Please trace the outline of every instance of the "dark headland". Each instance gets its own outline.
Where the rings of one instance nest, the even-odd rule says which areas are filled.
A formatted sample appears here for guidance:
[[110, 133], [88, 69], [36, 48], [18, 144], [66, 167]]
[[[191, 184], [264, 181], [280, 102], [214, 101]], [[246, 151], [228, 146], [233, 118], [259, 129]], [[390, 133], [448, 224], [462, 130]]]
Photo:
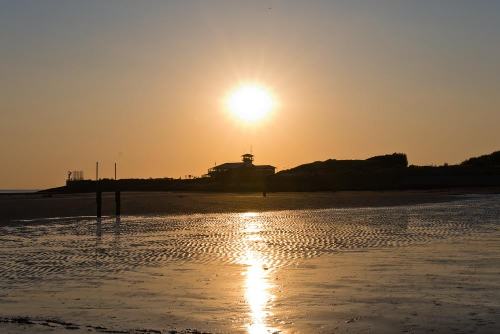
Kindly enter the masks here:
[[[99, 186], [102, 194], [102, 215], [107, 216], [115, 214], [115, 188], [121, 191], [122, 215], [156, 215], [210, 213], [253, 212], [284, 210], [395, 206], [452, 201], [466, 194], [489, 194], [500, 193], [500, 151], [489, 155], [469, 159], [458, 165], [428, 166], [408, 166], [406, 155], [397, 153], [363, 160], [330, 160], [302, 165], [262, 179], [238, 180], [221, 178], [177, 179], [123, 179], [116, 181], [109, 179], [99, 180]], [[96, 208], [96, 181], [84, 180], [68, 182], [66, 186], [43, 191], [39, 193], [0, 195], [0, 207], [3, 223], [18, 220], [58, 217], [95, 216]], [[267, 190], [267, 197], [263, 197], [263, 190]]]
[[[270, 175], [262, 176], [240, 174], [236, 177], [228, 175], [188, 179], [175, 179], [171, 178], [153, 179], [121, 179], [116, 181], [112, 179], [101, 179], [98, 186], [103, 192], [114, 191], [118, 188], [122, 191], [191, 191], [214, 192], [285, 192], [359, 190], [394, 190], [469, 187], [485, 187], [500, 186], [500, 150], [491, 154], [468, 159], [457, 165], [427, 166], [408, 165], [407, 154], [399, 153], [377, 156], [364, 160], [341, 160], [331, 159], [302, 165]], [[80, 193], [93, 192], [97, 189], [95, 181], [87, 180], [67, 181], [66, 186], [44, 190], [43, 193]]]

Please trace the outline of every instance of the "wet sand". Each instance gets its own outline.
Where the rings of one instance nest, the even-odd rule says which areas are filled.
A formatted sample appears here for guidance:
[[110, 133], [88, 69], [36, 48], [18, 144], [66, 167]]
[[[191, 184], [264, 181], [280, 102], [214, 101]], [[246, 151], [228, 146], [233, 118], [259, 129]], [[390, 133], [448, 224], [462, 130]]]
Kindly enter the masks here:
[[[459, 195], [470, 194], [479, 194], [500, 193], [500, 188], [491, 187], [489, 188], [467, 188], [424, 190], [390, 191], [352, 191], [305, 193], [268, 193], [266, 198], [260, 193], [199, 193], [189, 192], [185, 193], [173, 192], [123, 192], [121, 196], [121, 215], [161, 215], [207, 213], [250, 212], [309, 209], [396, 206], [413, 204], [445, 202], [455, 200]], [[4, 224], [13, 220], [58, 217], [95, 216], [96, 212], [95, 193], [86, 194], [55, 194], [47, 198], [40, 194], [12, 195], [0, 195], [0, 224]], [[102, 214], [106, 216], [115, 215], [114, 193], [103, 193]]]
[[0, 226], [0, 331], [6, 333], [66, 333], [100, 332], [125, 333], [192, 333], [196, 331], [214, 333], [429, 333], [500, 333], [500, 196], [496, 195], [462, 195], [451, 201], [410, 205], [244, 213], [130, 216], [121, 218], [77, 218], [39, 219]]

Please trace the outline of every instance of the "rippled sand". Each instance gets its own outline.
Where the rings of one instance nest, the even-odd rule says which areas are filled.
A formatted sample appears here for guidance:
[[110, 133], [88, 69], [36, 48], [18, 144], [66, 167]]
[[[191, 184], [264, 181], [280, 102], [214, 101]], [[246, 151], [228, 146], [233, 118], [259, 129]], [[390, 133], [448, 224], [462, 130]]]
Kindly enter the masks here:
[[24, 220], [0, 227], [0, 332], [63, 332], [70, 328], [72, 332], [117, 332], [161, 331], [232, 333], [319, 333], [369, 332], [380, 333], [423, 332], [500, 333], [500, 249], [500, 195], [477, 195], [450, 202], [390, 207], [329, 209], [171, 216], [129, 216], [118, 219], [73, 218]]

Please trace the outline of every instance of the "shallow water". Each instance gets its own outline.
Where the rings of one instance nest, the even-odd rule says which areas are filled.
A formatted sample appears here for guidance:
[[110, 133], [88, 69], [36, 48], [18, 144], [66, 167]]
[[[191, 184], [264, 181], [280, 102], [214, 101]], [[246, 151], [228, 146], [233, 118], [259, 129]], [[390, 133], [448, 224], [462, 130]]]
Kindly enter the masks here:
[[[85, 217], [25, 221], [21, 224], [0, 227], [0, 316], [9, 321], [18, 316], [31, 317], [34, 324], [22, 325], [25, 331], [56, 330], [66, 328], [56, 321], [75, 324], [80, 329], [97, 331], [104, 327], [126, 332], [151, 328], [162, 331], [193, 328], [213, 332], [269, 333], [276, 332], [343, 332], [351, 324], [351, 331], [381, 331], [374, 328], [376, 322], [404, 324], [403, 320], [367, 312], [370, 303], [350, 301], [355, 292], [372, 285], [378, 286], [362, 295], [381, 302], [394, 289], [425, 281], [420, 288], [435, 293], [431, 277], [422, 275], [424, 268], [435, 268], [426, 275], [447, 277], [448, 282], [461, 275], [450, 275], [460, 269], [480, 265], [488, 253], [490, 266], [483, 265], [483, 285], [474, 284], [472, 288], [487, 291], [485, 302], [477, 301], [463, 312], [488, 305], [491, 319], [497, 314], [500, 302], [491, 291], [499, 286], [498, 248], [492, 249], [497, 244], [500, 219], [500, 196], [474, 196], [448, 203], [381, 208], [334, 209], [235, 214], [217, 214], [157, 217], [149, 216], [96, 219]], [[496, 322], [483, 315], [484, 325], [462, 325], [468, 332], [495, 332], [498, 328]], [[459, 316], [448, 315], [444, 327], [414, 326], [411, 331], [448, 330], [459, 320]], [[450, 292], [441, 299], [472, 303], [469, 295], [457, 297]], [[395, 328], [388, 325], [383, 331], [399, 332], [406, 327]], [[450, 261], [459, 243], [463, 253]], [[398, 309], [402, 317], [412, 317], [410, 310]], [[21, 324], [8, 323], [9, 330], [16, 332]], [[433, 311], [422, 306], [422, 313], [432, 318]], [[419, 273], [400, 275], [412, 272], [412, 264], [423, 270]], [[450, 255], [446, 259], [433, 257], [433, 252]], [[434, 267], [432, 260], [443, 261], [443, 266]], [[400, 285], [386, 282], [395, 276]], [[416, 289], [408, 302], [420, 295]], [[381, 270], [389, 270], [385, 276], [377, 276]]]

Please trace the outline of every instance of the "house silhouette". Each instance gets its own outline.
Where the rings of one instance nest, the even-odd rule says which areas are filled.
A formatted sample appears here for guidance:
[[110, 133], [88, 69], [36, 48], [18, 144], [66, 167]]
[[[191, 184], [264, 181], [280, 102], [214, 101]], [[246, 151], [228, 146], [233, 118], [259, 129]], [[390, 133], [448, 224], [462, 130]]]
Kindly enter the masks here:
[[254, 155], [250, 154], [242, 154], [242, 162], [226, 163], [219, 165], [213, 167], [208, 170], [208, 176], [212, 178], [223, 178], [235, 180], [247, 180], [263, 178], [270, 175], [274, 175], [276, 167], [269, 165], [253, 165]]

